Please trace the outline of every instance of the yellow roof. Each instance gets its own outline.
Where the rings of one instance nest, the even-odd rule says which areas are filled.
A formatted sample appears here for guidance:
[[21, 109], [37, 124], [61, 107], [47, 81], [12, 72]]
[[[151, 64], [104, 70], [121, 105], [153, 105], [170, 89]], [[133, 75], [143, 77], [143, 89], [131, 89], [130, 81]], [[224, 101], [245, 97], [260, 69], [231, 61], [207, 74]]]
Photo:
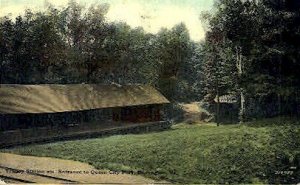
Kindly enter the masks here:
[[13, 114], [36, 113], [50, 113], [63, 112], [87, 110], [96, 109], [118, 107], [136, 106], [140, 105], [161, 104], [170, 103], [167, 99], [153, 87], [145, 85], [127, 85], [123, 86], [109, 85], [83, 84], [61, 85], [56, 84], [34, 85], [16, 85], [6, 84], [4, 85], [0, 85], [0, 114]]

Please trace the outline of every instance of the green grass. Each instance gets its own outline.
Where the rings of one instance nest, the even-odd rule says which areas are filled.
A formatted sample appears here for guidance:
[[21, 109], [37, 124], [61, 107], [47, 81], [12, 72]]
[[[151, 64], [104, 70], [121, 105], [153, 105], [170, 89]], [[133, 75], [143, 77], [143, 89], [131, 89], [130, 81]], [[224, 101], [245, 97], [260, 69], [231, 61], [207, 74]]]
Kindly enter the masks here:
[[[19, 147], [3, 151], [27, 155], [44, 156], [54, 157], [79, 161], [88, 163], [100, 169], [139, 171], [148, 177], [166, 180], [171, 182], [188, 183], [274, 183], [294, 182], [298, 177], [294, 174], [300, 171], [295, 171], [293, 176], [275, 175], [275, 170], [285, 170], [295, 163], [295, 158], [300, 152], [300, 132], [299, 125], [294, 126], [297, 121], [293, 120], [282, 122], [283, 118], [265, 120], [239, 125], [229, 125], [216, 127], [214, 124], [198, 125], [191, 125], [181, 124], [173, 126], [171, 130], [160, 132], [136, 135], [121, 135], [104, 138], [70, 141], [39, 145], [34, 145], [23, 147]], [[287, 163], [285, 159], [288, 158], [288, 165]]]

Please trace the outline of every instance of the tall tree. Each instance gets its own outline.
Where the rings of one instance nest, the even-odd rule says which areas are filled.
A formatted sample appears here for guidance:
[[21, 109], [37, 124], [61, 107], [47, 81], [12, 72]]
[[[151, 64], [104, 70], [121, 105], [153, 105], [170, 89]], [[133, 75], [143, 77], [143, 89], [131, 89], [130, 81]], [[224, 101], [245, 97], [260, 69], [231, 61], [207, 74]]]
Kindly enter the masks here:
[[157, 56], [156, 56], [159, 60], [161, 67], [159, 74], [158, 86], [166, 96], [173, 100], [181, 98], [178, 96], [177, 87], [182, 69], [182, 68], [187, 62], [192, 51], [192, 46], [188, 31], [185, 25], [182, 23], [175, 26], [170, 30], [162, 29], [158, 34], [156, 42], [156, 46]]
[[[240, 94], [240, 120], [242, 121], [249, 116], [270, 116], [295, 112], [298, 108], [294, 106], [300, 101], [293, 97], [297, 97], [299, 93], [299, 88], [298, 74], [293, 70], [299, 68], [299, 63], [296, 62], [300, 55], [295, 51], [299, 51], [299, 43], [294, 41], [299, 39], [298, 30], [299, 24], [299, 5], [294, 1], [273, 1], [265, 0], [261, 1], [239, 0], [235, 1], [225, 0], [221, 0], [216, 3], [216, 10], [214, 14], [209, 17], [209, 31], [207, 35], [206, 41], [209, 45], [212, 34], [215, 38], [220, 37], [231, 45], [221, 45], [219, 52], [225, 49], [229, 46], [232, 54], [231, 59], [226, 61], [233, 63], [235, 59], [236, 66], [235, 70], [238, 74], [235, 88]], [[215, 56], [220, 54], [216, 51]]]

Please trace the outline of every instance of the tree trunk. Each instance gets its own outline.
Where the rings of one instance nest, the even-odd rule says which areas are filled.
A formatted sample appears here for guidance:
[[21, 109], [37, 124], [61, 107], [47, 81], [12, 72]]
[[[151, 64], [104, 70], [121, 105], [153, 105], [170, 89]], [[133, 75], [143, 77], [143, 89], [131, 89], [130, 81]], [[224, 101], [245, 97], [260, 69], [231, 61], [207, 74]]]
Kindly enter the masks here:
[[[239, 118], [239, 122], [242, 123], [243, 123], [245, 119], [245, 114], [246, 110], [245, 99], [244, 90], [241, 86], [240, 88], [240, 105]], [[242, 62], [242, 58], [241, 49], [242, 48], [238, 47], [236, 49], [237, 55], [236, 53], [237, 57], [237, 62], [236, 64], [238, 72], [239, 78], [242, 78], [243, 71]]]
[[217, 89], [217, 105], [216, 118], [217, 126], [219, 126], [220, 122], [220, 97], [219, 99], [220, 95], [219, 97], [219, 92]]
[[243, 89], [241, 89], [240, 96], [241, 101], [240, 99], [241, 102], [240, 113], [239, 112], [240, 116], [239, 120], [241, 124], [242, 123], [245, 121], [245, 114], [246, 108], [245, 103], [245, 99], [243, 91]]

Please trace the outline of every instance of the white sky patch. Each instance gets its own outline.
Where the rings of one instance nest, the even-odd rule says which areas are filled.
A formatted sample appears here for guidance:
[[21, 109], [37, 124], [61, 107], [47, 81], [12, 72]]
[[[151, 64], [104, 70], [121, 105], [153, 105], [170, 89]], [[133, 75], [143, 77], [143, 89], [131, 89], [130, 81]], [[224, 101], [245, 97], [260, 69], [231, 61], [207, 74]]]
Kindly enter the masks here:
[[[139, 0], [77, 0], [82, 4], [88, 6], [93, 3], [106, 3], [110, 4], [110, 8], [106, 17], [109, 22], [121, 21], [125, 22], [132, 27], [138, 27], [140, 26], [144, 28], [146, 32], [156, 33], [163, 27], [170, 29], [175, 25], [182, 22], [187, 26], [192, 40], [199, 41], [204, 39], [205, 33], [199, 16], [202, 10], [208, 10], [208, 1], [214, 1], [212, 0], [188, 0], [180, 3], [176, 3], [176, 0], [169, 0], [159, 1], [151, 0], [147, 1]], [[24, 9], [40, 10], [45, 8], [45, 2], [49, 2], [54, 5], [59, 7], [68, 5], [69, 0], [0, 0], [0, 16], [8, 15], [10, 13], [14, 17], [24, 14]], [[200, 7], [202, 3], [204, 7]]]
[[23, 10], [31, 7], [26, 7], [26, 4], [25, 6], [23, 5], [11, 5], [3, 6], [1, 3], [0, 6], [0, 12], [1, 16], [5, 16], [10, 14], [11, 15], [14, 17], [19, 15], [22, 11], [22, 13], [25, 11]]
[[136, 3], [123, 3], [121, 4], [111, 5], [110, 9], [107, 15], [107, 19], [110, 21], [121, 21], [125, 22], [131, 26], [136, 27], [140, 26], [144, 28], [146, 32], [156, 33], [163, 27], [170, 29], [175, 25], [182, 22], [185, 23], [190, 33], [191, 39], [197, 41], [204, 39], [205, 33], [203, 29], [202, 24], [199, 18], [200, 13], [195, 9], [191, 7], [182, 7], [170, 5], [165, 5], [153, 10], [149, 9], [154, 7], [148, 7], [144, 5]]
[[201, 22], [199, 19], [199, 12], [192, 8], [188, 7], [168, 6], [164, 6], [166, 7], [161, 7], [158, 11], [156, 16], [152, 19], [150, 23], [151, 27], [151, 32], [157, 32], [160, 28], [162, 26], [167, 28], [171, 28], [175, 25], [181, 22], [185, 23], [190, 33], [191, 39], [198, 41], [204, 38], [204, 33]]
[[146, 24], [144, 22], [141, 17], [142, 15], [143, 17], [145, 11], [144, 7], [142, 5], [135, 3], [137, 4], [122, 4], [110, 5], [110, 8], [107, 15], [106, 16], [109, 22], [110, 21], [121, 21], [125, 22], [131, 26], [134, 27], [142, 26]]

